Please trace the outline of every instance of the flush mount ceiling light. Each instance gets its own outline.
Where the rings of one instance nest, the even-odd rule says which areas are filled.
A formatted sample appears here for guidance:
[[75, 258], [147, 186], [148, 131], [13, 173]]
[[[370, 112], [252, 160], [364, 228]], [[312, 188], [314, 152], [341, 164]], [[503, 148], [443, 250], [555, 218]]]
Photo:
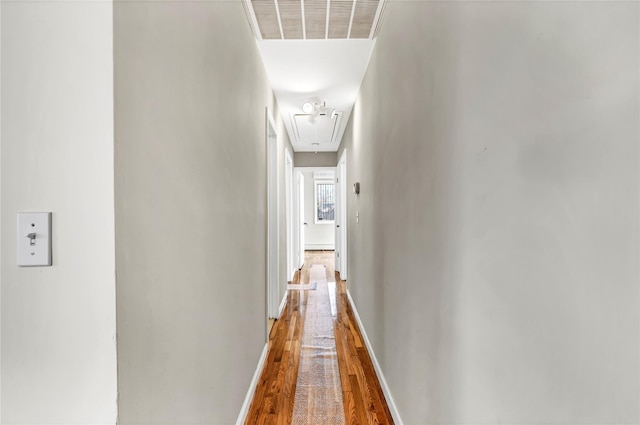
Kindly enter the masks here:
[[307, 114], [311, 114], [313, 111], [314, 110], [314, 106], [310, 101], [306, 101], [302, 106], [302, 108], [303, 112]]
[[326, 106], [326, 101], [316, 98], [307, 100], [302, 106], [302, 109], [304, 113], [309, 115], [309, 122], [314, 123], [316, 119], [319, 115], [331, 115], [331, 119], [335, 119], [335, 109], [331, 109]]

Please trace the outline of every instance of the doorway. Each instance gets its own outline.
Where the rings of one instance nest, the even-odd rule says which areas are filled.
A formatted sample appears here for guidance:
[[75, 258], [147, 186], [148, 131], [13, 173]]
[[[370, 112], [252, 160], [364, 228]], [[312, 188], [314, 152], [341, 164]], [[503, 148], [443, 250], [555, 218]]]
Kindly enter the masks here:
[[338, 271], [342, 280], [347, 280], [347, 223], [348, 219], [347, 210], [347, 167], [346, 163], [347, 159], [347, 153], [345, 148], [342, 153], [338, 161], [336, 172], [337, 208], [336, 230], [335, 267], [336, 271]]
[[335, 230], [337, 209], [336, 174], [336, 167], [295, 167], [295, 171], [296, 189], [295, 187], [296, 203], [295, 220], [294, 227], [297, 231], [294, 240], [295, 246], [296, 268], [300, 269], [304, 265], [305, 251], [332, 251], [336, 250]]
[[293, 279], [297, 268], [296, 266], [294, 245], [293, 214], [294, 207], [293, 204], [293, 160], [291, 154], [288, 149], [285, 149], [285, 204], [286, 226], [286, 255], [287, 265], [286, 267], [287, 279], [290, 283]]
[[278, 292], [279, 272], [279, 245], [278, 241], [279, 229], [278, 190], [279, 184], [278, 180], [277, 157], [277, 135], [275, 122], [271, 112], [267, 107], [266, 128], [267, 156], [267, 183], [268, 187], [267, 196], [267, 219], [268, 223], [267, 238], [267, 337], [268, 339], [269, 323], [268, 319], [277, 319], [279, 310]]
[[304, 175], [300, 169], [294, 169], [296, 185], [295, 190], [296, 198], [294, 216], [294, 255], [296, 268], [300, 270], [304, 267], [305, 260], [304, 219]]

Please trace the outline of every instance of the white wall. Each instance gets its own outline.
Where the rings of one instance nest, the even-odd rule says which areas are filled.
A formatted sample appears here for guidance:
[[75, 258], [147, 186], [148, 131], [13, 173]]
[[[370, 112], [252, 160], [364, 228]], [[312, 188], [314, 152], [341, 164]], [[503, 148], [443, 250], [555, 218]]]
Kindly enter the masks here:
[[308, 224], [305, 227], [305, 250], [333, 250], [335, 246], [335, 227], [333, 223], [329, 224], [325, 223], [315, 223], [315, 188], [314, 171], [303, 171], [305, 191], [304, 197], [305, 209], [304, 221]]
[[[2, 424], [115, 424], [117, 415], [113, 162], [113, 111], [112, 2], [2, 2], [1, 31], [1, 178], [1, 285], [2, 345], [1, 354]], [[16, 213], [22, 211], [53, 211], [53, 267], [21, 268], [16, 266]]]
[[116, 200], [118, 344], [120, 424], [230, 424], [236, 420], [265, 343], [266, 301], [267, 171], [266, 167], [265, 108], [269, 105], [279, 125], [278, 156], [281, 192], [280, 241], [281, 296], [286, 290], [286, 250], [284, 210], [284, 147], [289, 145], [257, 47], [240, 2], [118, 2], [114, 4], [116, 124]]
[[629, 2], [390, 2], [343, 144], [348, 148], [348, 185], [361, 181], [361, 195], [349, 194], [349, 286], [405, 424], [502, 423], [639, 424], [639, 191], [639, 3]]
[[337, 164], [337, 152], [294, 152], [294, 161], [297, 167], [335, 167]]

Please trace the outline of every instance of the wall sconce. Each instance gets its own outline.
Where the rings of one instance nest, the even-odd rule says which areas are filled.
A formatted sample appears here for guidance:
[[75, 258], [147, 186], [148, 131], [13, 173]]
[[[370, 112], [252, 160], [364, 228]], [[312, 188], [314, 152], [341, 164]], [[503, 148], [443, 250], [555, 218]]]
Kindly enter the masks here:
[[353, 186], [353, 190], [354, 194], [359, 195], [360, 191], [360, 184], [359, 182], [355, 182]]

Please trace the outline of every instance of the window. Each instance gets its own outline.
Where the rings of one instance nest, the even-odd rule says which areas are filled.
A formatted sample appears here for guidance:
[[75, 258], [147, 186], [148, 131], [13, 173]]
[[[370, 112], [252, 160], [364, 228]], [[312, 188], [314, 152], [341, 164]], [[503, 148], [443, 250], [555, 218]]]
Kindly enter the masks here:
[[335, 186], [333, 181], [321, 181], [315, 180], [315, 224], [330, 223], [334, 223], [335, 213]]

